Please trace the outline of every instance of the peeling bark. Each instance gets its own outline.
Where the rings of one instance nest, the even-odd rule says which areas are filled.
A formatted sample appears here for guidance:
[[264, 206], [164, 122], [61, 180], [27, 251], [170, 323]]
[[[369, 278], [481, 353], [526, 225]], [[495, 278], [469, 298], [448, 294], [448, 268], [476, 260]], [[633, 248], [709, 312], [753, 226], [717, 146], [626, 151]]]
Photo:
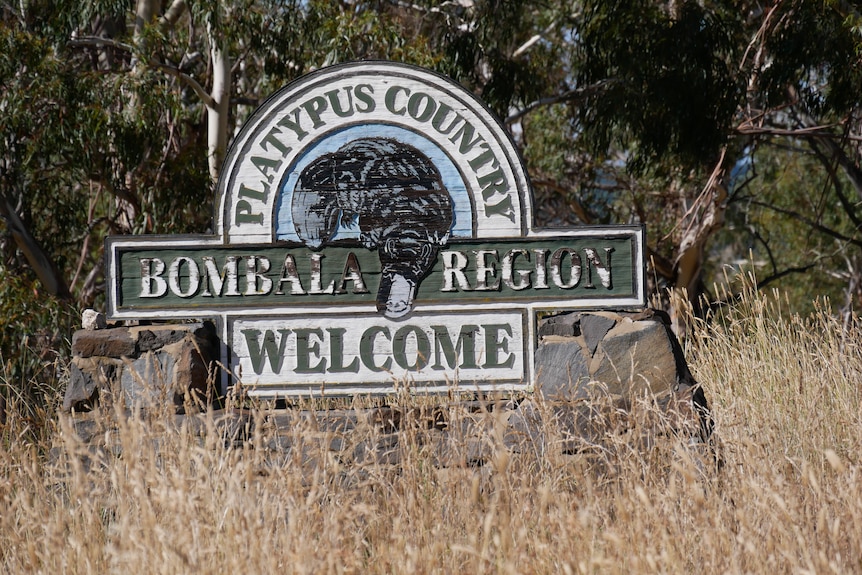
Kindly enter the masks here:
[[[724, 178], [726, 171], [724, 164], [726, 157], [724, 149], [706, 185], [682, 219], [682, 233], [679, 243], [679, 247], [673, 270], [674, 289], [688, 308], [697, 314], [700, 309], [703, 290], [702, 274], [705, 257], [705, 247], [708, 241], [724, 224], [727, 206], [728, 192]], [[672, 327], [678, 338], [683, 339], [687, 330], [685, 323], [686, 312], [678, 309], [672, 298], [671, 307]]]

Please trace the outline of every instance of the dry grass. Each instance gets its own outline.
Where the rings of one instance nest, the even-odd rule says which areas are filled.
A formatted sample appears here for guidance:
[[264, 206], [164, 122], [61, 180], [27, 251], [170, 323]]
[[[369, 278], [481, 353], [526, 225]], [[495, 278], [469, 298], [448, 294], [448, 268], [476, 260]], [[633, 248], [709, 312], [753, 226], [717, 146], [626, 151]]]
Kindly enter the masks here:
[[[340, 457], [338, 453], [357, 453], [356, 445], [381, 440], [379, 428], [361, 424], [349, 435], [350, 449], [331, 450], [337, 435], [309, 422], [292, 425], [285, 439], [292, 448], [273, 452], [266, 425], [240, 447], [227, 447], [211, 418], [204, 430], [170, 428], [170, 418], [118, 418], [107, 413], [101, 436], [122, 449], [93, 456], [60, 419], [52, 453], [47, 444], [16, 439], [22, 423], [11, 417], [3, 431], [4, 447], [0, 455], [0, 570], [9, 573], [396, 573], [642, 573], [850, 573], [862, 571], [862, 473], [859, 387], [862, 380], [862, 326], [840, 324], [826, 311], [812, 318], [784, 317], [775, 301], [749, 294], [739, 308], [696, 332], [687, 352], [694, 374], [706, 387], [721, 444], [722, 467], [718, 470], [683, 438], [659, 437], [649, 449], [636, 448], [625, 435], [609, 437], [603, 451], [569, 456], [553, 446], [561, 444], [558, 430], [546, 428], [552, 449], [515, 452], [504, 448], [502, 424], [489, 412], [485, 465], [442, 467], [413, 426], [403, 426], [399, 466], [378, 458]], [[448, 416], [453, 426], [468, 416], [455, 405]], [[468, 450], [468, 438], [455, 438], [454, 448]]]

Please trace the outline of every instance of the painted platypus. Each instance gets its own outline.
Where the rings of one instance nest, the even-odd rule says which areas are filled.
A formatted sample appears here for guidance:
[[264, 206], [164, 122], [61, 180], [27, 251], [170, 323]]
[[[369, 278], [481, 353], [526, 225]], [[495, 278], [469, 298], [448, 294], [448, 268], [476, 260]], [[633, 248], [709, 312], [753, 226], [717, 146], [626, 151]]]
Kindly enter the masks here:
[[305, 168], [298, 179], [291, 206], [295, 230], [301, 241], [316, 251], [330, 242], [341, 224], [349, 224], [355, 221], [359, 228], [361, 242], [366, 248], [377, 249], [381, 263], [382, 275], [377, 297], [377, 309], [392, 319], [402, 317], [412, 310], [417, 286], [433, 264], [440, 246], [446, 245], [453, 220], [452, 199], [444, 186], [439, 172], [429, 158], [412, 146], [387, 138], [368, 138], [351, 141], [334, 152], [320, 157]]

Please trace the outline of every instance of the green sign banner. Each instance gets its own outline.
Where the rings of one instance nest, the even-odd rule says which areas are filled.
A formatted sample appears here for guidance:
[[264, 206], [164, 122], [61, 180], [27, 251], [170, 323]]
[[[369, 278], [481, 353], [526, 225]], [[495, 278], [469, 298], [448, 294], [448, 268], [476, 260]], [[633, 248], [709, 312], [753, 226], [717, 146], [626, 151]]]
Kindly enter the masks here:
[[[109, 242], [118, 271], [113, 305], [118, 312], [158, 316], [169, 310], [185, 314], [200, 309], [255, 313], [261, 309], [284, 308], [306, 314], [306, 306], [349, 306], [375, 309], [383, 270], [376, 252], [363, 248], [333, 246], [319, 252], [303, 246], [263, 246], [176, 247], [168, 240], [162, 248], [157, 241], [145, 243]], [[592, 229], [589, 236], [562, 237], [451, 243], [440, 252], [416, 290], [415, 305], [530, 303], [573, 307], [624, 306], [638, 305], [637, 271], [642, 265], [638, 243], [640, 228], [608, 228], [603, 236]]]

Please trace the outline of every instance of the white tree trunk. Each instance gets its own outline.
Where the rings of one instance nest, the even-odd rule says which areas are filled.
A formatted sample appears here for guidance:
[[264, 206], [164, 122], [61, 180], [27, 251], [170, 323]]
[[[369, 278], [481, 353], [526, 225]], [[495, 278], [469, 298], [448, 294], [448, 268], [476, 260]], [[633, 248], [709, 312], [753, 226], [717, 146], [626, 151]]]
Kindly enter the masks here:
[[71, 299], [71, 294], [68, 285], [51, 258], [46, 254], [42, 247], [32, 234], [17, 212], [14, 206], [4, 197], [0, 197], [0, 219], [5, 223], [6, 228], [36, 274], [42, 284], [49, 293], [63, 299]]
[[214, 183], [217, 183], [220, 173], [221, 166], [226, 152], [227, 142], [229, 103], [231, 88], [231, 68], [229, 56], [214, 32], [211, 26], [207, 26], [210, 44], [210, 54], [213, 73], [211, 94], [212, 102], [207, 107], [208, 139], [208, 159], [210, 175]]

